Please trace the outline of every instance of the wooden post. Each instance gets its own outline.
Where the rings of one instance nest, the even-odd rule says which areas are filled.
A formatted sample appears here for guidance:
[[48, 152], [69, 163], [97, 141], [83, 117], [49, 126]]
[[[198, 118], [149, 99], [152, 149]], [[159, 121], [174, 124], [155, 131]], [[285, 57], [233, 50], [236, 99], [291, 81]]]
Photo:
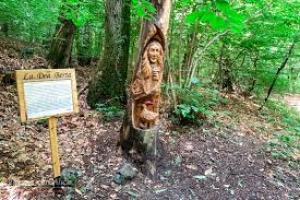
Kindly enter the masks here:
[[48, 118], [48, 123], [50, 139], [51, 154], [52, 160], [53, 169], [54, 175], [54, 179], [56, 179], [61, 176], [60, 171], [60, 164], [58, 148], [57, 128], [57, 118], [53, 117], [49, 117], [51, 118]]
[[[54, 188], [58, 193], [61, 188], [62, 182], [59, 154], [58, 148], [57, 125], [57, 119], [56, 117], [79, 112], [76, 86], [75, 71], [74, 69], [59, 69], [55, 70], [47, 69], [40, 69], [38, 70], [17, 70], [15, 71], [19, 102], [21, 122], [25, 122], [40, 119], [47, 119], [49, 130], [51, 153], [54, 181]], [[39, 102], [43, 102], [44, 105], [40, 105]], [[60, 96], [63, 91], [64, 95]]]

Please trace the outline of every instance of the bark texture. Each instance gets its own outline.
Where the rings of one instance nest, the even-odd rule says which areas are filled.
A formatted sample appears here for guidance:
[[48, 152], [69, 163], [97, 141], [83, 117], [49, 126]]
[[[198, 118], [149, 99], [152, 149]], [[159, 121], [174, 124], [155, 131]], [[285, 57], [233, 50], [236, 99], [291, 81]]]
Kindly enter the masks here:
[[233, 82], [231, 76], [231, 63], [230, 58], [227, 54], [226, 56], [226, 49], [227, 51], [225, 44], [223, 44], [220, 51], [219, 61], [218, 65], [219, 65], [218, 77], [219, 90], [225, 90], [225, 91], [230, 93], [234, 91], [233, 86]]
[[260, 110], [262, 110], [265, 105], [267, 102], [272, 92], [278, 77], [280, 73], [285, 67], [287, 63], [298, 40], [298, 38], [297, 37], [289, 48], [287, 53], [280, 66], [277, 70], [276, 74], [268, 90], [267, 95], [263, 102], [263, 103], [259, 109]]
[[94, 56], [92, 51], [93, 49], [93, 35], [94, 33], [91, 26], [87, 24], [86, 25], [80, 28], [79, 29], [77, 32], [76, 42], [77, 58], [78, 64], [82, 66], [89, 65], [91, 64], [92, 59], [94, 59]]
[[93, 107], [98, 103], [108, 103], [112, 105], [121, 104], [126, 104], [126, 97], [125, 93], [127, 73], [129, 53], [130, 35], [130, 0], [107, 0], [105, 6], [106, 15], [105, 24], [105, 38], [104, 51], [100, 61], [100, 65], [98, 66], [97, 73], [94, 78], [89, 87], [89, 91], [87, 99], [89, 104]]
[[56, 69], [69, 67], [71, 56], [73, 41], [75, 33], [76, 27], [72, 21], [71, 20], [67, 20], [63, 18], [60, 18], [60, 20], [61, 24], [56, 27], [56, 32], [53, 38], [48, 56], [47, 57], [50, 63], [51, 67]]

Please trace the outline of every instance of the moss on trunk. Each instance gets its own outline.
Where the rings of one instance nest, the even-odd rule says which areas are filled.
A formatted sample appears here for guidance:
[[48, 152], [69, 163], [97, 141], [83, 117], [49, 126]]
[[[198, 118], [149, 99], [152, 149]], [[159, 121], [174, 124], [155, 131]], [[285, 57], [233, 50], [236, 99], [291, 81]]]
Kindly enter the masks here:
[[[130, 1], [128, 0], [124, 2], [120, 0], [115, 0], [111, 1], [107, 0], [106, 5], [105, 35], [104, 51], [95, 76], [89, 86], [89, 90], [87, 98], [88, 104], [93, 107], [98, 103], [108, 103], [111, 105], [124, 105], [126, 102], [126, 96], [125, 94], [129, 52], [130, 32], [130, 14], [128, 13], [130, 10]], [[125, 16], [124, 12], [128, 12]]]
[[72, 21], [64, 19], [60, 19], [61, 23], [61, 24], [56, 27], [56, 33], [54, 34], [49, 53], [47, 57], [48, 60], [50, 61], [51, 67], [56, 69], [69, 67], [71, 56], [73, 41], [76, 28]]

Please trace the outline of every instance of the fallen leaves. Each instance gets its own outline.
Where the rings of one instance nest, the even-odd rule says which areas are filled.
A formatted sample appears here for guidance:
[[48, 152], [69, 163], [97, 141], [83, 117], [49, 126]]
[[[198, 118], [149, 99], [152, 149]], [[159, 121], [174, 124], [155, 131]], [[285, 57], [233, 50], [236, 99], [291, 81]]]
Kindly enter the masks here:
[[194, 171], [198, 170], [198, 167], [197, 166], [192, 164], [189, 164], [184, 166], [188, 169], [194, 170]]
[[208, 168], [207, 170], [205, 170], [204, 174], [207, 176], [209, 176], [213, 174], [213, 168], [212, 167]]
[[196, 175], [192, 177], [196, 179], [199, 180], [206, 180], [207, 177], [203, 175]]
[[186, 142], [183, 146], [184, 151], [189, 152], [193, 151], [194, 150], [194, 146], [193, 146], [192, 142]]

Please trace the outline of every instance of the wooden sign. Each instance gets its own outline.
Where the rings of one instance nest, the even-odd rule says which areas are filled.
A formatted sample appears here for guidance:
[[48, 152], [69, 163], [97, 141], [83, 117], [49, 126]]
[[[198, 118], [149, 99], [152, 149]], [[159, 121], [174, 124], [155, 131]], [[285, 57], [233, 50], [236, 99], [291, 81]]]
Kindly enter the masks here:
[[75, 74], [75, 69], [43, 69], [41, 70], [17, 70], [15, 71], [20, 111], [21, 121], [24, 122], [36, 119], [47, 118], [49, 130], [51, 154], [52, 159], [54, 179], [55, 181], [54, 185], [55, 189], [61, 188], [61, 181], [62, 179], [60, 171], [60, 163], [58, 146], [57, 127], [57, 117], [63, 115], [78, 112], [78, 105], [76, 85]]
[[30, 120], [53, 117], [54, 116], [60, 116], [64, 115], [78, 112], [78, 104], [76, 86], [75, 73], [75, 69], [43, 69], [39, 70], [16, 70], [16, 78], [19, 101], [21, 121], [24, 122]]

